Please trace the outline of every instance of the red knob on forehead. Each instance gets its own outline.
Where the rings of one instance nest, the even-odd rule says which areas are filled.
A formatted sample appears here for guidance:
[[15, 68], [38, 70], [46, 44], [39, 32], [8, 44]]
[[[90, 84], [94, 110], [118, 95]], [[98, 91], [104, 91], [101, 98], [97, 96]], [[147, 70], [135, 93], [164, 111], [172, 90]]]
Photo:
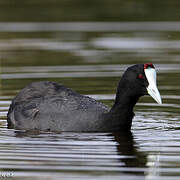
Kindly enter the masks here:
[[147, 63], [145, 64], [144, 65], [144, 69], [146, 69], [150, 67], [150, 68], [154, 68], [153, 64], [151, 63]]

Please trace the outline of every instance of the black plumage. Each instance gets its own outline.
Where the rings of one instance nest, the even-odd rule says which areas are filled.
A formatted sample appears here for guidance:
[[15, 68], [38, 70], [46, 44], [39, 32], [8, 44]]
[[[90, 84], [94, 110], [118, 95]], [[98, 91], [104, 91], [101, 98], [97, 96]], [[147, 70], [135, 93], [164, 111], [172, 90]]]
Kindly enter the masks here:
[[[54, 82], [45, 81], [32, 83], [20, 91], [14, 99], [13, 99], [8, 112], [8, 127], [17, 129], [34, 130], [57, 131], [100, 132], [115, 131], [129, 131], [131, 128], [132, 120], [134, 115], [133, 108], [140, 97], [148, 93], [147, 92], [146, 87], [149, 85], [144, 72], [144, 64], [138, 64], [128, 68], [123, 75], [118, 85], [115, 102], [111, 109], [105, 105], [89, 97], [79, 94], [72, 90]], [[140, 74], [142, 78], [138, 78]]]

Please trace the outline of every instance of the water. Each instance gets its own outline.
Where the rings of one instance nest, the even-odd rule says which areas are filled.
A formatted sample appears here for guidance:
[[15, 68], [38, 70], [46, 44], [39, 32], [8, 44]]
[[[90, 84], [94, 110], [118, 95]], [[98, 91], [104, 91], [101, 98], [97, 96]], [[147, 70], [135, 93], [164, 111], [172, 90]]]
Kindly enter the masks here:
[[[131, 5], [131, 3], [118, 3], [113, 0], [111, 6], [104, 0], [104, 6], [98, 3], [92, 5], [89, 1], [88, 10], [83, 8], [88, 6], [82, 2], [75, 3], [72, 9], [68, 2], [61, 1], [62, 5], [53, 1], [51, 8], [48, 0], [42, 2], [32, 0], [30, 4], [22, 2], [21, 6], [9, 6], [10, 0], [0, 2], [1, 15], [0, 20], [0, 58], [1, 64], [0, 73], [0, 178], [4, 176], [16, 179], [58, 179], [77, 180], [81, 179], [94, 180], [118, 179], [133, 180], [159, 180], [163, 179], [170, 180], [180, 179], [180, 103], [180, 23], [177, 15], [179, 11], [178, 0], [175, 4], [158, 2], [148, 4], [141, 2]], [[64, 84], [82, 94], [90, 96], [112, 107], [117, 84], [125, 69], [132, 64], [153, 62], [158, 72], [158, 88], [164, 101], [162, 105], [156, 104], [152, 98], [148, 96], [141, 98], [134, 110], [136, 115], [133, 120], [132, 133], [74, 133], [28, 132], [11, 129], [7, 129], [6, 115], [12, 99], [22, 88], [33, 81], [48, 80]], [[110, 12], [108, 18], [103, 12]], [[73, 13], [65, 13], [67, 9]], [[76, 12], [78, 7], [81, 13]], [[154, 6], [157, 10], [152, 12]], [[172, 12], [169, 7], [174, 7]], [[136, 11], [132, 10], [135, 5]], [[166, 13], [161, 13], [162, 9]]]
[[[179, 46], [179, 33], [175, 37], [172, 32], [157, 31], [153, 32], [126, 32], [120, 32], [102, 31], [95, 29], [87, 31], [82, 29], [80, 25], [81, 31], [64, 32], [58, 29], [59, 33], [52, 31], [52, 29], [48, 29], [48, 34], [44, 34], [44, 37], [38, 38], [38, 29], [35, 29], [25, 34], [21, 32], [21, 38], [18, 30], [10, 33], [12, 33], [12, 38], [7, 37], [0, 40], [0, 45], [2, 48], [1, 57], [1, 73], [0, 120], [0, 161], [1, 175], [8, 175], [18, 179], [26, 177], [39, 179], [43, 178], [90, 179], [119, 179], [119, 177], [126, 179], [179, 179], [180, 174], [179, 170], [180, 166], [180, 125], [179, 121], [180, 117], [179, 110], [180, 88], [179, 79], [180, 75]], [[58, 133], [60, 134], [46, 132], [36, 133], [7, 129], [6, 116], [11, 100], [17, 93], [22, 88], [32, 81], [47, 80], [55, 81], [63, 84], [83, 94], [88, 95], [111, 106], [115, 95], [116, 86], [120, 77], [126, 68], [131, 64], [148, 62], [150, 61], [155, 64], [158, 74], [158, 86], [163, 99], [163, 105], [159, 105], [154, 102], [151, 97], [143, 97], [138, 103], [135, 108], [136, 117], [134, 118], [132, 128], [132, 134], [92, 133]], [[7, 32], [7, 24], [2, 24]], [[21, 23], [22, 27], [26, 28], [27, 24]], [[25, 38], [26, 35], [33, 37]], [[77, 25], [73, 22], [72, 26]], [[14, 24], [9, 23], [12, 27]]]

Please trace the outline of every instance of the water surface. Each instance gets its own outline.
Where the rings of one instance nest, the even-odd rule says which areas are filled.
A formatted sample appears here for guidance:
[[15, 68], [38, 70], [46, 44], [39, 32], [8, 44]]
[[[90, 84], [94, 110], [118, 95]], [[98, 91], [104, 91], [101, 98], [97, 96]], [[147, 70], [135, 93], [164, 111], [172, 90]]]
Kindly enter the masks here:
[[[0, 164], [1, 172], [17, 179], [23, 179], [27, 177], [35, 179], [40, 179], [45, 178], [56, 179], [63, 178], [75, 180], [80, 178], [93, 180], [116, 179], [120, 178], [125, 179], [139, 180], [144, 179], [179, 179], [180, 175], [179, 169], [180, 167], [180, 115], [179, 111], [180, 105], [180, 41], [179, 24], [176, 26], [168, 26], [169, 22], [161, 24], [172, 28], [166, 30], [154, 22], [149, 23], [150, 29], [145, 26], [141, 26], [135, 23], [115, 23], [103, 22], [99, 24], [86, 22], [86, 26], [82, 23], [56, 23], [52, 24], [34, 23], [22, 23], [19, 25], [10, 22], [8, 23], [0, 23], [1, 72], [0, 101]], [[158, 76], [158, 87], [161, 93], [163, 101], [163, 105], [158, 105], [148, 96], [141, 98], [135, 108], [135, 116], [132, 127], [132, 133], [121, 134], [105, 133], [72, 133], [30, 132], [7, 129], [6, 116], [12, 98], [24, 87], [32, 81], [48, 80], [55, 81], [73, 89], [82, 94], [90, 96], [112, 107], [117, 84], [123, 72], [131, 64], [153, 62], [157, 70]]]

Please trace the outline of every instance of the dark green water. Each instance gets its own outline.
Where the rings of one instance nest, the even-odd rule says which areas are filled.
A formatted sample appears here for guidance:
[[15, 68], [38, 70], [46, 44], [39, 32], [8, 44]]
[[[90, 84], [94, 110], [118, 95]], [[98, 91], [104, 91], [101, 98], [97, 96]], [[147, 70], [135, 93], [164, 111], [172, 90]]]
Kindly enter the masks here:
[[[0, 98], [0, 177], [5, 175], [10, 176], [14, 179], [62, 179], [69, 179], [76, 180], [83, 179], [96, 180], [115, 179], [139, 180], [144, 179], [149, 180], [160, 179], [172, 180], [180, 178], [180, 91], [180, 21], [179, 1], [151, 1], [147, 2], [139, 1], [87, 1], [52, 1], [48, 0], [40, 1], [13, 1], [5, 0], [0, 2], [0, 59], [1, 63]], [[132, 134], [92, 133], [43, 133], [36, 134], [7, 129], [6, 116], [12, 98], [24, 87], [32, 81], [48, 80], [55, 81], [73, 89], [82, 94], [90, 96], [110, 106], [113, 102], [117, 84], [123, 72], [130, 64], [153, 62], [158, 72], [158, 85], [163, 101], [162, 105], [156, 104], [151, 97], [147, 96], [140, 99], [134, 110], [136, 115], [133, 121]]]

